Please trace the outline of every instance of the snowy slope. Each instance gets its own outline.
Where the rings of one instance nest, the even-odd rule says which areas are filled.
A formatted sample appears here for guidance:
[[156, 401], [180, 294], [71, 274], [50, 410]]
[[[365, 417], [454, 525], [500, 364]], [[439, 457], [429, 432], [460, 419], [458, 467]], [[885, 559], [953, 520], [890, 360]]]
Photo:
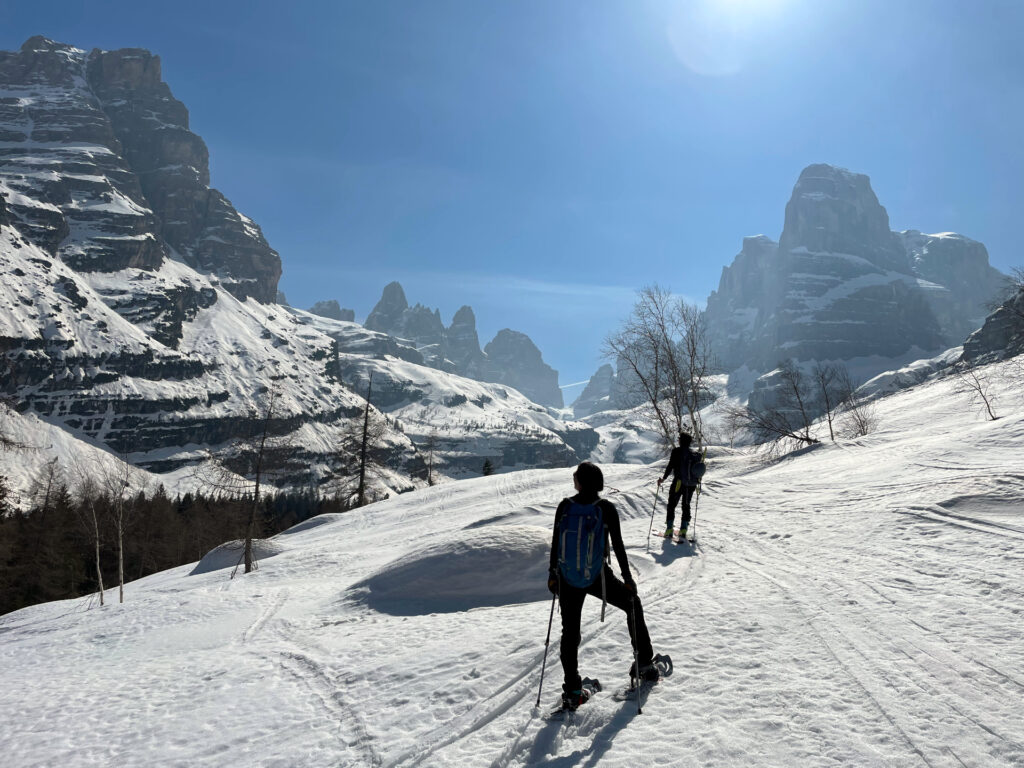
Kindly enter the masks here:
[[[37, 606], [0, 618], [0, 751], [7, 766], [63, 765], [458, 766], [1020, 766], [1024, 760], [1022, 604], [1024, 597], [1024, 401], [1013, 383], [999, 385], [1004, 418], [986, 422], [943, 381], [932, 381], [878, 401], [881, 429], [870, 437], [816, 448], [771, 464], [723, 450], [712, 453], [706, 492], [698, 503], [697, 548], [647, 541], [656, 467], [607, 465], [608, 496], [617, 504], [656, 650], [673, 655], [676, 674], [651, 691], [642, 714], [604, 692], [566, 723], [546, 722], [534, 708], [550, 605], [542, 580], [553, 506], [571, 490], [569, 470], [530, 470], [436, 486], [342, 515], [314, 518], [279, 536], [258, 572], [231, 581], [227, 571], [185, 566], [128, 585], [126, 604], [100, 608], [89, 598]], [[585, 606], [580, 669], [614, 688], [624, 683], [631, 657], [623, 617], [613, 610], [601, 625], [597, 600]], [[556, 702], [560, 673], [555, 638], [547, 662], [543, 710]]]
[[[8, 376], [22, 406], [78, 439], [85, 439], [154, 472], [183, 472], [209, 447], [217, 447], [238, 436], [253, 414], [263, 414], [270, 387], [276, 389], [276, 430], [307, 451], [307, 465], [291, 477], [294, 484], [322, 481], [330, 474], [343, 433], [364, 408], [365, 374], [373, 368], [377, 383], [374, 403], [411, 426], [406, 434], [390, 423], [383, 445], [391, 475], [384, 484], [393, 489], [411, 489], [426, 463], [419, 453], [429, 433], [440, 432], [433, 469], [440, 475], [478, 474], [486, 457], [499, 469], [521, 466], [567, 466], [588, 453], [598, 437], [585, 424], [561, 422], [513, 389], [443, 373], [400, 357], [422, 358], [384, 334], [251, 298], [241, 300], [224, 288], [215, 276], [204, 275], [176, 259], [166, 259], [156, 268], [80, 274], [31, 243], [12, 226], [0, 230], [0, 269], [10, 278], [0, 283], [0, 351], [6, 352], [0, 375]], [[6, 462], [13, 483], [23, 491], [31, 480], [32, 457], [22, 454]], [[184, 305], [176, 325], [157, 309], [175, 301]], [[408, 397], [386, 399], [387, 383]]]

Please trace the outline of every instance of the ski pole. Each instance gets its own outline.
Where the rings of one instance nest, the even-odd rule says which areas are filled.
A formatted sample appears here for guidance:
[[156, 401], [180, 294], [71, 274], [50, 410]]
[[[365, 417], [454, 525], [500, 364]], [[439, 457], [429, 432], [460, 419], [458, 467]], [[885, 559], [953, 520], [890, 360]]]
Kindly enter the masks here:
[[650, 545], [650, 541], [653, 529], [653, 523], [655, 516], [657, 505], [658, 497], [660, 493], [660, 483], [656, 490], [656, 494], [654, 498], [654, 504], [652, 509], [651, 522], [649, 529], [649, 533], [647, 543], [647, 550], [649, 553]]
[[701, 493], [702, 481], [698, 481], [696, 496], [694, 503], [693, 522], [693, 541], [696, 542], [697, 538], [697, 510], [699, 506], [699, 500]]
[[640, 699], [641, 692], [640, 675], [640, 669], [638, 661], [638, 655], [636, 637], [637, 639], [637, 627], [635, 615], [635, 605], [636, 597], [634, 596], [630, 600], [632, 620], [632, 625], [631, 642], [633, 646], [634, 663], [636, 687], [637, 705], [637, 715], [642, 714]]
[[543, 683], [547, 656], [554, 611], [557, 595], [553, 595], [552, 599], [547, 636], [545, 642], [545, 647], [544, 660], [542, 664], [542, 671], [538, 691], [538, 695], [536, 705], [538, 708], [540, 706], [541, 694]]

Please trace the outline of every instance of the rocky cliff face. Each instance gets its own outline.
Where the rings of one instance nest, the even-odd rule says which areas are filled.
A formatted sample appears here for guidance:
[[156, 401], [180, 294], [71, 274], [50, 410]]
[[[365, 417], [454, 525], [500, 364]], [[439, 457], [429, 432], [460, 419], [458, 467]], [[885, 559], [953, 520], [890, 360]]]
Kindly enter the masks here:
[[754, 370], [771, 370], [780, 359], [815, 360], [847, 360], [866, 357], [897, 358], [917, 350], [924, 356], [958, 344], [984, 316], [984, 304], [997, 290], [1001, 275], [989, 265], [984, 245], [955, 234], [926, 235], [916, 232], [890, 232], [887, 213], [875, 197], [867, 177], [827, 165], [811, 165], [801, 173], [786, 209], [784, 229], [778, 244], [764, 236], [744, 239], [743, 247], [730, 267], [724, 268], [718, 291], [710, 295], [707, 306], [709, 333], [717, 356], [728, 370], [747, 365]]
[[18, 52], [0, 52], [0, 175], [9, 200], [12, 221], [28, 239], [79, 272], [112, 272], [127, 268], [156, 270], [170, 251], [202, 273], [213, 275], [235, 296], [273, 302], [281, 270], [280, 260], [252, 221], [236, 211], [221, 193], [209, 186], [208, 152], [202, 140], [188, 129], [188, 113], [160, 77], [160, 58], [140, 49], [87, 52], [37, 36], [27, 41]]
[[984, 324], [968, 338], [963, 347], [963, 359], [971, 363], [983, 363], [1024, 354], [1024, 289], [1020, 289], [1009, 297], [985, 319]]
[[[415, 438], [448, 427], [458, 413], [459, 438], [439, 449], [437, 463], [463, 473], [481, 470], [473, 453], [473, 430], [487, 432], [486, 447], [499, 466], [563, 466], [574, 462], [597, 438], [585, 425], [559, 423], [518, 395], [425, 367], [425, 354], [395, 337], [272, 303], [281, 264], [256, 227], [209, 185], [206, 147], [188, 128], [188, 114], [160, 79], [159, 58], [139, 49], [90, 53], [35, 37], [16, 52], [0, 52], [0, 274], [0, 392], [13, 396], [18, 409], [155, 472], [188, 471], [205, 453], [249, 434], [273, 391], [276, 396], [271, 431], [296, 447], [287, 484], [323, 483], [339, 465], [338, 447], [365, 405], [363, 382], [351, 372], [369, 364], [380, 368], [380, 409], [393, 414], [376, 454], [387, 466], [383, 481], [393, 489], [409, 488], [426, 466]], [[407, 324], [430, 323], [436, 344], [445, 339], [437, 312], [411, 312]], [[414, 412], [415, 428], [406, 433], [396, 417], [414, 403], [437, 406]]]
[[[328, 300], [315, 303], [310, 309], [310, 313], [337, 320], [349, 322], [354, 322], [355, 318], [354, 310], [342, 308], [336, 300]], [[280, 297], [278, 303], [288, 304], [286, 301], [280, 301]]]
[[487, 357], [492, 380], [513, 386], [535, 402], [560, 408], [564, 404], [561, 392], [558, 386], [558, 375], [556, 371], [545, 364], [540, 351], [526, 335], [510, 329], [503, 329], [484, 347], [484, 353]]
[[591, 377], [584, 389], [572, 405], [574, 416], [579, 419], [607, 409], [611, 406], [610, 402], [616, 373], [610, 364], [604, 364]]
[[475, 324], [475, 315], [470, 307], [464, 306], [456, 313], [449, 328], [444, 326], [438, 310], [432, 310], [420, 304], [410, 307], [400, 283], [393, 282], [385, 287], [380, 300], [367, 318], [365, 325], [368, 329], [383, 332], [412, 342], [430, 366], [480, 381], [504, 384], [516, 388], [536, 403], [561, 408], [563, 403], [557, 372], [544, 363], [540, 351], [526, 335], [505, 328], [481, 351]]

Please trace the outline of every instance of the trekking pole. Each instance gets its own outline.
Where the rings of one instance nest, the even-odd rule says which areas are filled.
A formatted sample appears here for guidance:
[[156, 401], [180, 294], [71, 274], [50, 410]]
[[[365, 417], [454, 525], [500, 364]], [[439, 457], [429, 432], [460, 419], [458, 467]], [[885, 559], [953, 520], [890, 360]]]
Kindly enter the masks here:
[[650, 541], [653, 529], [653, 523], [655, 516], [657, 505], [658, 497], [660, 493], [660, 483], [656, 490], [656, 494], [654, 500], [654, 504], [652, 509], [651, 522], [649, 529], [647, 544], [647, 552], [649, 552], [650, 546]]
[[542, 671], [538, 691], [538, 695], [536, 705], [538, 708], [540, 706], [541, 694], [542, 689], [549, 643], [555, 605], [557, 595], [553, 595], [552, 599], [547, 636], [545, 642], [545, 647], [544, 660], [542, 664]]
[[638, 661], [638, 653], [636, 645], [637, 629], [635, 614], [635, 605], [636, 597], [632, 596], [630, 604], [631, 605], [632, 625], [633, 630], [631, 640], [633, 647], [636, 692], [637, 700], [637, 715], [642, 714], [640, 699], [641, 692], [640, 675], [640, 669]]
[[702, 481], [698, 481], [696, 496], [694, 503], [693, 522], [693, 540], [695, 544], [697, 540], [697, 510], [699, 506], [699, 500], [701, 493]]

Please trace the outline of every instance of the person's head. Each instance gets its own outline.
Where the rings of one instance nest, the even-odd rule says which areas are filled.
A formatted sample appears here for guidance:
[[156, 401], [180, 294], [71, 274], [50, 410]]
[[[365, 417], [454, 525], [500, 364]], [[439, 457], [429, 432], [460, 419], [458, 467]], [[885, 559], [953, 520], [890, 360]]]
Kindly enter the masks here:
[[692, 442], [692, 436], [688, 433], [684, 431], [680, 431], [678, 437], [680, 446], [685, 448], [690, 446]]
[[599, 492], [603, 490], [604, 485], [603, 474], [598, 466], [590, 462], [585, 461], [579, 464], [573, 475], [574, 485], [581, 495], [589, 497], [597, 496]]

